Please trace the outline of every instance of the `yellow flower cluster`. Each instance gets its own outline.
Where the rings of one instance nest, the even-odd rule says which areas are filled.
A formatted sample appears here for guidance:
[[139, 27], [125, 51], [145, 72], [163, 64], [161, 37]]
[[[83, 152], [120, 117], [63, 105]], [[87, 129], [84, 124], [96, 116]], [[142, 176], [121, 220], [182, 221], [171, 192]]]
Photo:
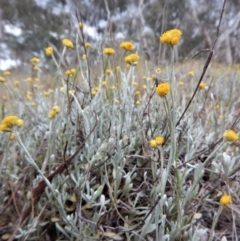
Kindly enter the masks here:
[[122, 42], [120, 45], [120, 47], [126, 50], [127, 51], [129, 51], [133, 49], [134, 47], [134, 45], [130, 42]]
[[5, 76], [10, 76], [11, 74], [11, 72], [9, 71], [4, 71], [3, 74]]
[[157, 86], [156, 91], [159, 96], [162, 97], [166, 96], [170, 91], [170, 84], [166, 82], [162, 83], [161, 83]]
[[223, 138], [228, 141], [230, 142], [234, 142], [238, 140], [238, 134], [232, 130], [228, 130], [223, 134]]
[[220, 202], [220, 204], [225, 207], [226, 206], [230, 204], [231, 202], [232, 204], [232, 199], [230, 195], [225, 194], [221, 197]]
[[73, 68], [68, 70], [64, 73], [69, 77], [71, 77], [75, 75], [76, 74], [76, 70], [77, 69]]
[[49, 46], [50, 47], [45, 48], [45, 52], [46, 56], [51, 56], [53, 53], [53, 47]]
[[60, 107], [56, 105], [49, 111], [48, 116], [48, 118], [51, 119], [55, 118], [56, 116], [60, 111]]
[[0, 131], [4, 132], [8, 132], [11, 131], [11, 128], [16, 127], [22, 127], [24, 125], [24, 121], [17, 116], [9, 116], [3, 119], [1, 124], [0, 125]]
[[36, 57], [33, 57], [33, 59], [32, 57], [30, 61], [34, 64], [36, 64], [40, 62], [40, 59]]
[[137, 65], [140, 58], [139, 55], [135, 54], [131, 54], [125, 57], [125, 62], [128, 64], [135, 66]]
[[103, 50], [103, 54], [109, 55], [113, 55], [115, 52], [116, 51], [112, 48], [104, 48]]
[[203, 82], [202, 81], [199, 85], [199, 89], [205, 89], [205, 88], [207, 85], [207, 83]]
[[154, 139], [151, 139], [149, 142], [150, 147], [155, 148], [158, 146], [162, 145], [164, 142], [164, 137], [160, 136], [158, 136]]
[[80, 29], [83, 29], [84, 28], [84, 24], [81, 22], [78, 23]]
[[182, 34], [182, 32], [180, 30], [176, 29], [171, 29], [173, 30], [170, 30], [164, 33], [160, 36], [160, 41], [164, 44], [168, 44], [172, 46], [177, 45], [179, 42], [180, 38]]
[[99, 89], [98, 87], [94, 87], [91, 92], [91, 93], [94, 97], [97, 93]]
[[87, 42], [85, 44], [85, 48], [87, 48], [91, 47], [91, 43]]
[[74, 44], [73, 44], [71, 40], [70, 42], [70, 40], [65, 38], [65, 39], [62, 40], [62, 44], [68, 49], [70, 49], [74, 48]]

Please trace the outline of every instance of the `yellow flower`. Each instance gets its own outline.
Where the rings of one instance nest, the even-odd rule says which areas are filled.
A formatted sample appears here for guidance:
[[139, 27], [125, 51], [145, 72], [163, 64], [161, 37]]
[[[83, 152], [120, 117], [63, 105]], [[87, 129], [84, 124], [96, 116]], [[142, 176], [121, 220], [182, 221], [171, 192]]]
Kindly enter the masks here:
[[14, 140], [15, 138], [15, 134], [13, 133], [11, 133], [9, 137], [9, 140]]
[[32, 102], [31, 105], [32, 107], [36, 107], [36, 102]]
[[86, 55], [84, 53], [82, 56], [82, 60], [85, 60], [86, 59]]
[[32, 69], [35, 71], [38, 71], [39, 69], [40, 68], [36, 65], [34, 65]]
[[68, 49], [70, 49], [74, 48], [74, 44], [73, 44], [71, 40], [70, 42], [70, 40], [65, 38], [65, 39], [62, 40], [63, 45]]
[[32, 78], [30, 77], [28, 77], [27, 80], [29, 83], [32, 83]]
[[87, 42], [85, 44], [85, 48], [87, 48], [91, 47], [91, 43]]
[[91, 92], [91, 95], [95, 96], [97, 92], [94, 88]]
[[134, 81], [133, 84], [133, 86], [138, 86], [138, 82]]
[[230, 142], [234, 142], [238, 140], [238, 134], [232, 130], [228, 130], [223, 134], [223, 138], [228, 141]]
[[73, 68], [68, 70], [65, 72], [66, 75], [71, 77], [75, 75], [76, 74], [76, 70], [77, 69]]
[[155, 139], [153, 139], [149, 141], [149, 143], [150, 147], [155, 148], [157, 147], [157, 144]]
[[106, 81], [102, 81], [101, 85], [104, 87], [107, 85]]
[[133, 49], [134, 47], [134, 45], [130, 42], [122, 42], [120, 45], [120, 47], [126, 50], [127, 51], [129, 51]]
[[3, 74], [5, 76], [10, 76], [11, 74], [11, 72], [9, 71], [4, 71]]
[[148, 86], [144, 85], [142, 87], [144, 90], [148, 88], [146, 87]]
[[35, 78], [35, 81], [38, 82], [39, 82], [39, 78]]
[[193, 71], [189, 71], [188, 74], [189, 76], [193, 77], [194, 76], [194, 72]]
[[56, 114], [57, 114], [55, 110], [54, 112], [53, 108], [52, 110], [50, 110], [48, 114], [48, 118], [51, 119], [55, 118]]
[[19, 86], [20, 82], [19, 80], [15, 80], [14, 82], [14, 86]]
[[179, 86], [183, 86], [184, 84], [184, 82], [180, 81], [178, 83]]
[[53, 110], [57, 113], [61, 112], [60, 111], [60, 107], [56, 105], [53, 107]]
[[117, 99], [115, 99], [115, 103], [119, 104], [119, 100]]
[[137, 96], [140, 95], [140, 91], [135, 91], [135, 95]]
[[105, 72], [107, 74], [111, 74], [112, 71], [110, 69], [106, 69]]
[[138, 100], [134, 103], [137, 105], [141, 104], [140, 103], [140, 100]]
[[40, 62], [40, 59], [36, 57], [33, 57], [33, 59], [32, 57], [30, 61], [35, 64]]
[[109, 55], [113, 55], [115, 52], [116, 51], [112, 48], [104, 48], [103, 53], [104, 54]]
[[137, 65], [140, 58], [139, 55], [135, 54], [131, 54], [125, 57], [125, 62], [128, 64], [136, 66]]
[[5, 82], [5, 78], [4, 77], [0, 76], [0, 82]]
[[207, 83], [203, 82], [202, 81], [199, 85], [199, 89], [204, 89], [207, 85]]
[[225, 194], [221, 197], [220, 202], [220, 204], [225, 207], [226, 206], [230, 204], [231, 202], [232, 204], [232, 199], [230, 195]]
[[45, 52], [46, 56], [51, 56], [53, 53], [53, 47], [49, 46], [50, 47], [45, 48]]
[[170, 91], [170, 84], [166, 82], [165, 83], [161, 83], [157, 86], [156, 91], [159, 96], [162, 97], [166, 96]]
[[84, 24], [81, 22], [78, 23], [80, 29], [83, 29], [84, 28]]
[[160, 67], [158, 67], [155, 69], [156, 73], [161, 73], [162, 72]]
[[117, 66], [116, 69], [117, 72], [120, 71], [120, 66]]
[[2, 98], [3, 100], [7, 100], [7, 96], [5, 95], [3, 95]]
[[17, 116], [9, 116], [5, 118], [2, 121], [2, 125], [6, 127], [7, 128], [11, 128], [15, 126], [20, 127], [22, 127], [24, 125], [24, 121]]
[[167, 31], [160, 36], [160, 41], [164, 44], [168, 44], [172, 46], [177, 45], [179, 42], [180, 38], [182, 34], [183, 33], [179, 30], [177, 29], [174, 29]]
[[0, 124], [0, 131], [3, 132], [8, 132], [11, 130], [5, 126], [7, 125]]
[[159, 136], [155, 138], [156, 144], [158, 145], [162, 145], [164, 142], [164, 137], [160, 136]]

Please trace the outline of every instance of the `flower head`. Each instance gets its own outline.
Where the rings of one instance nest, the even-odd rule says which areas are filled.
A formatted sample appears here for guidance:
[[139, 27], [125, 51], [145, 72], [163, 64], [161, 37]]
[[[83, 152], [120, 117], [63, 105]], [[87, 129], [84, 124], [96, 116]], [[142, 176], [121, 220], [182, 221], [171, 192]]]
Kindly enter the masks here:
[[87, 42], [85, 44], [85, 48], [87, 48], [91, 47], [91, 43]]
[[232, 130], [228, 130], [224, 132], [226, 133], [223, 134], [223, 138], [228, 141], [230, 142], [234, 142], [238, 140], [238, 134]]
[[86, 59], [86, 55], [84, 53], [82, 56], [82, 60], [85, 60]]
[[160, 136], [157, 136], [155, 139], [155, 140], [157, 144], [158, 145], [162, 145], [164, 142], [164, 137]]
[[125, 62], [128, 64], [135, 66], [137, 65], [140, 58], [139, 55], [135, 54], [131, 54], [125, 57]]
[[16, 127], [22, 127], [24, 125], [24, 121], [17, 116], [7, 116], [9, 117], [5, 117], [2, 121], [0, 130], [3, 131], [10, 131], [11, 128]]
[[5, 78], [4, 77], [0, 76], [0, 82], [5, 82]]
[[45, 52], [46, 56], [51, 56], [53, 53], [53, 47], [49, 46], [50, 47], [45, 48]]
[[55, 118], [56, 114], [57, 116], [56, 110], [55, 112], [52, 108], [52, 110], [50, 110], [48, 114], [48, 118], [51, 119]]
[[73, 68], [68, 70], [64, 73], [68, 76], [71, 77], [75, 75], [76, 74], [76, 70], [77, 69]]
[[158, 147], [157, 146], [156, 140], [153, 139], [149, 141], [149, 143], [150, 147], [154, 148]]
[[33, 57], [33, 59], [32, 57], [30, 61], [34, 64], [41, 62], [40, 61], [40, 59], [36, 57]]
[[220, 202], [220, 204], [225, 207], [226, 206], [230, 204], [231, 202], [232, 204], [232, 199], [230, 195], [225, 194], [221, 197]]
[[180, 38], [182, 34], [183, 33], [179, 30], [177, 29], [174, 29], [167, 31], [160, 36], [160, 41], [164, 44], [168, 44], [172, 46], [177, 45], [179, 42]]
[[170, 91], [170, 84], [166, 82], [165, 83], [161, 83], [157, 86], [156, 91], [159, 96], [162, 97], [166, 96]]
[[11, 74], [11, 72], [9, 71], [4, 71], [3, 74], [5, 76], [10, 76]]
[[84, 24], [81, 22], [78, 23], [80, 29], [83, 29], [84, 28]]
[[207, 83], [203, 82], [202, 81], [199, 85], [199, 89], [205, 89], [205, 88], [207, 85]]
[[119, 46], [127, 51], [131, 50], [135, 47], [134, 46], [131, 42], [123, 42], [120, 44], [121, 45]]
[[70, 49], [74, 48], [74, 44], [73, 44], [71, 40], [70, 42], [70, 40], [65, 38], [65, 39], [62, 40], [63, 45], [68, 49]]
[[34, 65], [32, 69], [35, 71], [38, 71], [39, 69], [40, 68], [36, 65]]
[[189, 76], [193, 77], [194, 76], [194, 72], [193, 71], [189, 71], [188, 74]]
[[60, 107], [56, 105], [53, 107], [53, 110], [57, 113], [61, 112], [60, 111]]
[[103, 53], [104, 54], [109, 55], [113, 55], [115, 52], [116, 51], [112, 48], [104, 48]]

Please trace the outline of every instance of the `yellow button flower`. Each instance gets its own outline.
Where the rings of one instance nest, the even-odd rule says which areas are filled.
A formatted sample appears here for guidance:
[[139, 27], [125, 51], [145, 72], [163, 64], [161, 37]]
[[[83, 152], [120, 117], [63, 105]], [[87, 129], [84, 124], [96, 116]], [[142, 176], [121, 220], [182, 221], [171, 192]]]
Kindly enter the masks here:
[[80, 29], [83, 29], [84, 28], [84, 24], [81, 22], [78, 23]]
[[11, 72], [9, 71], [4, 71], [3, 74], [5, 76], [10, 76], [11, 74]]
[[33, 59], [32, 57], [30, 61], [34, 64], [36, 64], [40, 62], [40, 59], [36, 57], [33, 57]]
[[87, 42], [85, 44], [85, 48], [87, 48], [91, 47], [91, 43]]
[[4, 77], [0, 76], [0, 82], [5, 82], [5, 78]]
[[128, 64], [135, 66], [137, 65], [140, 58], [139, 55], [135, 54], [131, 54], [125, 57], [125, 62]]
[[160, 136], [157, 136], [155, 139], [157, 145], [162, 145], [164, 142], [164, 137]]
[[70, 49], [74, 48], [74, 44], [73, 44], [71, 40], [70, 42], [70, 40], [65, 38], [65, 39], [62, 40], [62, 44], [68, 49]]
[[170, 91], [170, 84], [166, 82], [165, 83], [161, 83], [157, 86], [156, 91], [159, 96], [162, 97], [166, 96]]
[[48, 114], [48, 118], [51, 119], [55, 118], [56, 114], [57, 116], [56, 110], [55, 112], [52, 108], [52, 110], [50, 110]]
[[223, 138], [228, 141], [230, 142], [234, 142], [238, 140], [238, 134], [232, 130], [228, 130], [223, 134]]
[[40, 68], [36, 65], [34, 65], [32, 69], [35, 71], [38, 71], [39, 69]]
[[176, 29], [171, 29], [173, 30], [170, 30], [164, 33], [160, 36], [160, 41], [164, 44], [168, 44], [172, 46], [173, 46], [178, 44], [181, 37], [182, 33], [180, 30]]
[[193, 77], [194, 76], [194, 72], [193, 71], [189, 71], [188, 74], [189, 76]]
[[225, 207], [226, 206], [230, 204], [231, 202], [232, 204], [232, 199], [230, 195], [225, 194], [221, 197], [220, 202], [220, 204]]
[[46, 56], [51, 56], [53, 53], [53, 49], [50, 45], [49, 47], [45, 48], [45, 52]]
[[15, 126], [18, 127], [22, 127], [24, 125], [24, 121], [17, 116], [7, 116], [9, 117], [5, 117], [2, 121], [2, 125], [6, 127], [7, 128], [11, 128]]
[[104, 48], [103, 53], [104, 54], [109, 55], [113, 55], [115, 52], [116, 51], [112, 48]]
[[127, 51], [129, 51], [133, 49], [134, 47], [134, 45], [130, 42], [122, 42], [120, 45], [120, 47], [126, 50]]
[[155, 139], [153, 139], [149, 141], [149, 143], [150, 147], [155, 148], [157, 147], [157, 144]]
[[205, 88], [207, 85], [207, 83], [203, 82], [202, 81], [199, 85], [199, 89], [205, 89]]

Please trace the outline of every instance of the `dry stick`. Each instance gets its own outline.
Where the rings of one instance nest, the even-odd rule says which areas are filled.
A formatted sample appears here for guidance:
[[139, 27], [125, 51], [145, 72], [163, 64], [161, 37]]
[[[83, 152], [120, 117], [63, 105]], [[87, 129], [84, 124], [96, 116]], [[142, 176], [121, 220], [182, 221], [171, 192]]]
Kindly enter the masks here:
[[[183, 117], [187, 111], [193, 100], [197, 92], [199, 86], [204, 77], [208, 67], [211, 61], [213, 55], [213, 51], [215, 47], [217, 40], [219, 36], [219, 32], [222, 19], [225, 8], [225, 6], [226, 0], [224, 0], [220, 17], [219, 22], [217, 29], [217, 31], [216, 38], [211, 48], [212, 49], [206, 50], [202, 50], [200, 53], [204, 51], [210, 51], [208, 58], [205, 64], [201, 75], [197, 85], [193, 94], [189, 102], [178, 121], [177, 121], [176, 125], [177, 127], [180, 123]], [[194, 55], [193, 59], [195, 57]]]
[[[11, 236], [8, 240], [9, 241], [13, 241], [14, 237], [18, 230], [18, 229], [23, 222], [29, 215], [31, 211], [32, 207], [32, 205], [36, 205], [45, 189], [46, 185], [45, 181], [43, 180], [41, 180], [36, 188], [33, 189], [32, 194], [32, 204], [31, 204], [27, 207], [23, 209], [21, 215], [18, 220], [14, 230]], [[92, 129], [86, 138], [83, 142], [77, 149], [72, 156], [71, 156], [60, 164], [56, 170], [52, 173], [46, 177], [49, 181], [50, 183], [54, 177], [59, 174], [61, 174], [77, 155], [82, 148], [83, 148], [85, 143], [93, 132], [97, 125], [98, 121], [97, 115], [95, 111], [94, 110], [95, 118], [95, 123]]]

